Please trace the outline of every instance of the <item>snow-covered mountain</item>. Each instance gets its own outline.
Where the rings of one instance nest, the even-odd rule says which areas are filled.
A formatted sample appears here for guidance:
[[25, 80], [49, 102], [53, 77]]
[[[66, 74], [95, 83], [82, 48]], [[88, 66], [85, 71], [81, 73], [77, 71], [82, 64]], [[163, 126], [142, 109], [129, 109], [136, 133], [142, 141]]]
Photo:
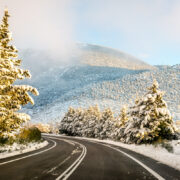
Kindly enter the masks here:
[[62, 66], [66, 66], [70, 64], [73, 65], [79, 65], [77, 66], [84, 65], [94, 66], [109, 67], [116, 67], [136, 70], [149, 69], [153, 69], [154, 67], [126, 53], [122, 52], [121, 51], [109, 48], [100, 46], [88, 44], [77, 44], [76, 46], [68, 56], [66, 55], [65, 57], [60, 55], [60, 53], [58, 57], [58, 53], [54, 55], [52, 51], [44, 50], [36, 50], [32, 49], [20, 50], [20, 55], [23, 59], [23, 66], [28, 69], [29, 69], [34, 76], [39, 75], [39, 73], [48, 71], [50, 68], [52, 69], [56, 67]]
[[141, 60], [130, 55], [121, 51], [110, 48], [94, 45], [88, 44], [83, 45], [85, 46], [80, 45], [78, 46], [80, 50], [80, 62], [91, 66], [112, 67], [116, 67], [130, 69], [136, 70], [149, 69], [153, 69], [154, 67], [142, 61]]
[[[35, 76], [27, 83], [37, 87], [40, 93], [39, 97], [34, 97], [35, 101], [35, 106], [26, 106], [25, 111], [31, 114], [34, 121], [46, 121], [53, 120], [57, 117], [62, 117], [67, 110], [69, 106], [78, 107], [86, 107], [90, 105], [99, 104], [101, 108], [110, 107], [116, 112], [118, 113], [122, 105], [127, 104], [131, 104], [138, 95], [140, 96], [146, 92], [146, 87], [150, 86], [154, 78], [157, 79], [162, 90], [166, 91], [165, 100], [167, 101], [172, 113], [178, 113], [178, 108], [180, 104], [180, 66], [164, 66], [154, 67], [147, 64], [130, 56], [114, 50], [94, 45], [86, 45], [80, 47], [82, 52], [78, 59], [77, 63], [69, 65], [49, 66], [43, 69], [43, 73], [39, 74], [35, 73]], [[37, 61], [38, 57], [41, 58], [41, 63], [47, 60], [44, 52], [42, 56], [40, 52], [35, 54], [36, 55], [31, 54], [24, 56], [24, 62], [27, 57], [33, 61]], [[112, 56], [117, 56], [114, 60]], [[86, 53], [91, 55], [84, 56]], [[122, 58], [117, 59], [118, 56]]]

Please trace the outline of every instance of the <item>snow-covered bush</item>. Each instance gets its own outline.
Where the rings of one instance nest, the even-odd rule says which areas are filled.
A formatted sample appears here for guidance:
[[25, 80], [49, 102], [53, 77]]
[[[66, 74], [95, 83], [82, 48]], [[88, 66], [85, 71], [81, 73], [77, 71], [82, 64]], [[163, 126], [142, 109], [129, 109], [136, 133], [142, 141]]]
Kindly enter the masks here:
[[129, 119], [125, 125], [123, 139], [124, 142], [129, 143], [148, 143], [159, 140], [160, 139], [172, 139], [176, 137], [174, 137], [175, 131], [175, 126], [174, 128], [172, 117], [168, 109], [167, 110], [167, 105], [163, 98], [164, 93], [158, 89], [158, 82], [154, 80], [153, 84], [148, 90], [144, 97], [137, 99], [134, 106], [130, 107], [128, 114]]

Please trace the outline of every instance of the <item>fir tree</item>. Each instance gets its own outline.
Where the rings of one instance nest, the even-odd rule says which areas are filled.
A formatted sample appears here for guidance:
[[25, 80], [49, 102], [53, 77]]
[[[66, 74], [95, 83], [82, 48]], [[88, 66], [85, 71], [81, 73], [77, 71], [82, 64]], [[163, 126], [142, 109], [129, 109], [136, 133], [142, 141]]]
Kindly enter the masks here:
[[118, 120], [118, 126], [120, 127], [124, 126], [128, 119], [127, 112], [127, 107], [125, 106], [123, 106], [120, 112], [120, 114]]
[[88, 137], [105, 138], [110, 137], [112, 129], [112, 125], [114, 122], [114, 118], [113, 113], [110, 109], [106, 109], [103, 113], [101, 113], [99, 108], [96, 104], [96, 106], [91, 106], [87, 109], [79, 109], [81, 108], [76, 109], [70, 108], [62, 120], [59, 127], [60, 133], [64, 133], [66, 134], [75, 136], [76, 135], [81, 136]]
[[111, 138], [112, 133], [115, 127], [115, 123], [114, 114], [110, 108], [108, 108], [104, 110], [102, 114], [102, 121], [101, 119], [102, 125], [103, 127], [101, 133], [100, 131], [100, 136], [102, 139], [107, 138]]
[[98, 129], [97, 129], [98, 127], [96, 126], [99, 121], [100, 117], [101, 117], [99, 108], [96, 104], [96, 106], [90, 106], [86, 111], [85, 109], [84, 118], [83, 134], [83, 136], [90, 137], [97, 137]]
[[125, 126], [124, 135], [124, 141], [127, 143], [147, 143], [155, 141], [159, 139], [168, 139], [172, 137], [175, 131], [171, 114], [167, 108], [167, 105], [163, 98], [164, 93], [158, 89], [158, 82], [154, 81], [152, 86], [149, 88], [147, 93], [144, 97], [139, 99], [135, 101], [135, 106], [131, 107], [129, 113], [128, 113], [130, 118], [129, 119]]
[[112, 135], [113, 139], [117, 140], [121, 140], [121, 139], [123, 136], [124, 131], [124, 127], [128, 120], [127, 110], [127, 106], [123, 106], [120, 112], [120, 115], [116, 118], [114, 132], [113, 130]]
[[9, 30], [9, 26], [8, 21], [9, 15], [8, 10], [5, 10], [3, 18], [2, 23], [0, 26], [0, 137], [6, 137], [10, 136], [13, 131], [19, 128], [22, 123], [30, 119], [28, 115], [23, 113], [19, 113], [18, 110], [20, 110], [22, 105], [26, 105], [29, 102], [34, 103], [33, 99], [31, 97], [28, 93], [29, 92], [33, 93], [34, 95], [38, 95], [38, 91], [34, 88], [30, 86], [26, 85], [14, 85], [14, 83], [17, 79], [21, 80], [25, 78], [30, 78], [31, 76], [28, 70], [26, 70], [20, 69], [21, 61], [22, 60], [18, 59], [18, 54], [17, 56], [18, 51], [15, 46], [11, 45], [10, 42], [12, 39], [12, 35], [10, 31]]

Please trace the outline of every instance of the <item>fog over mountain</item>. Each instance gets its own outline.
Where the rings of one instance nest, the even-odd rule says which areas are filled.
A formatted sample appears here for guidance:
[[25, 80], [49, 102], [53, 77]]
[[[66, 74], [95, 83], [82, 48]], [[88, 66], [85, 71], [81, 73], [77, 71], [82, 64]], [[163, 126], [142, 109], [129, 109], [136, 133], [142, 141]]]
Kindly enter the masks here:
[[110, 48], [100, 46], [96, 45], [86, 44], [82, 44], [78, 43], [76, 47], [73, 48], [71, 52], [68, 56], [54, 55], [52, 51], [44, 50], [38, 50], [32, 49], [20, 50], [20, 55], [23, 59], [23, 66], [26, 68], [30, 69], [30, 70], [34, 75], [38, 75], [39, 71], [43, 72], [47, 71], [52, 68], [59, 66], [76, 65], [87, 65], [91, 66], [112, 67], [116, 67], [130, 69], [138, 70], [145, 69], [154, 69], [154, 67], [144, 62], [139, 59], [132, 56], [124, 52]]
[[32, 115], [32, 121], [41, 121], [45, 122], [50, 121], [54, 121], [55, 118], [59, 117], [61, 118], [70, 106], [77, 107], [85, 107], [96, 104], [99, 104], [101, 108], [111, 107], [115, 113], [118, 113], [123, 104], [131, 105], [137, 96], [141, 96], [146, 92], [146, 88], [151, 85], [153, 79], [157, 79], [162, 90], [166, 92], [165, 98], [171, 111], [174, 115], [174, 119], [177, 119], [180, 113], [179, 104], [180, 106], [180, 66], [152, 66], [132, 56], [114, 49], [88, 44], [78, 44], [77, 49], [79, 50], [73, 52], [66, 61], [53, 57], [48, 51], [41, 51], [29, 50], [23, 51], [21, 55], [27, 68], [31, 70], [33, 75], [32, 79], [27, 81], [28, 83], [38, 88], [40, 94], [38, 97], [34, 97], [35, 101], [35, 106], [26, 106], [24, 110]]
[[81, 58], [80, 62], [84, 64], [86, 64], [92, 66], [112, 67], [116, 67], [123, 68], [138, 70], [139, 69], [151, 69], [155, 68], [137, 58], [134, 57], [126, 53], [110, 48], [100, 46], [96, 45], [85, 44], [84, 46], [80, 45], [79, 47], [81, 51]]

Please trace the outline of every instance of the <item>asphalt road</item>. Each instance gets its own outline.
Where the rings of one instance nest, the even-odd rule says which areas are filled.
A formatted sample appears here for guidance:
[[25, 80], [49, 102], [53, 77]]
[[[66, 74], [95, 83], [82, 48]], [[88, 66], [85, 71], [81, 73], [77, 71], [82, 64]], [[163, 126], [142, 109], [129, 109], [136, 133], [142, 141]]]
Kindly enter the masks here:
[[52, 136], [43, 136], [49, 141], [49, 145], [41, 149], [31, 152], [0, 160], [0, 180], [34, 180], [38, 179], [47, 180], [55, 179], [84, 180], [115, 180], [117, 179], [122, 180], [149, 179], [155, 179], [180, 180], [180, 171], [174, 169], [168, 166], [149, 158], [134, 152], [117, 146], [94, 142], [88, 140], [70, 137], [66, 137], [62, 136], [58, 137]]

